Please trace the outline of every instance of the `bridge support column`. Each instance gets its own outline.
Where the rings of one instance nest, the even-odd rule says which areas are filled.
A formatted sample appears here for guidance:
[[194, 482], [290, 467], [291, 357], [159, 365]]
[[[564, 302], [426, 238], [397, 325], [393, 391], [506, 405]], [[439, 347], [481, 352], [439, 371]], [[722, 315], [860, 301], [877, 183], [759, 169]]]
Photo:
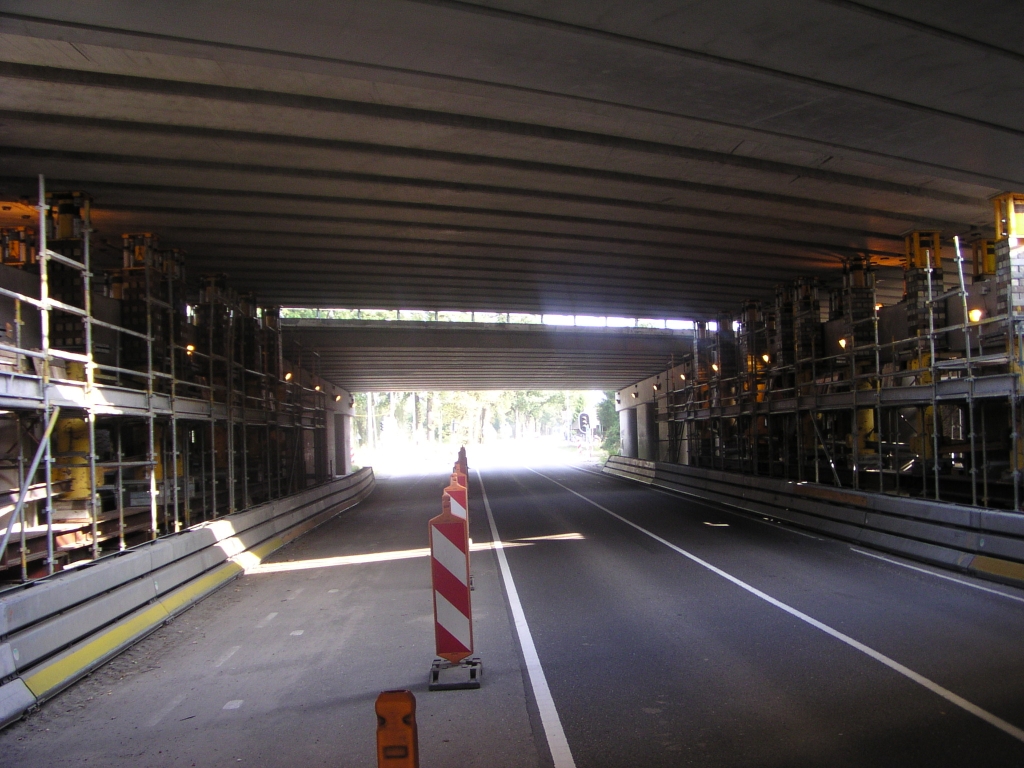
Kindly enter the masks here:
[[638, 458], [637, 423], [637, 414], [636, 409], [630, 408], [619, 411], [620, 429], [620, 451], [622, 456], [633, 458]]
[[636, 428], [638, 451], [637, 458], [654, 461], [658, 460], [659, 435], [655, 416], [656, 412], [654, 403], [640, 403], [636, 409]]

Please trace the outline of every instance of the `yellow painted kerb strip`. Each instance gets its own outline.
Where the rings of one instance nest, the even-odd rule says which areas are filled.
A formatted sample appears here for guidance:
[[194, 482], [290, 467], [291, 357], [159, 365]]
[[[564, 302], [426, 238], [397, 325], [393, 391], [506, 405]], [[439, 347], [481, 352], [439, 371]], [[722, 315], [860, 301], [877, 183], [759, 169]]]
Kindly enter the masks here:
[[248, 551], [252, 555], [262, 560], [262, 559], [285, 543], [278, 536]]
[[[37, 700], [76, 679], [102, 659], [164, 621], [181, 608], [193, 602], [201, 595], [211, 590], [242, 572], [243, 566], [232, 560], [197, 580], [172, 592], [150, 607], [115, 624], [73, 650], [67, 651], [34, 671], [22, 679]], [[323, 512], [282, 535], [277, 536], [239, 555], [253, 558], [258, 562], [289, 541], [314, 527]]]
[[67, 655], [59, 657], [23, 679], [32, 693], [38, 698], [59, 687], [66, 681], [75, 677], [98, 660], [149, 628], [167, 619], [167, 612], [162, 605], [156, 604], [137, 615], [114, 626]]
[[242, 566], [232, 562], [224, 565], [196, 581], [170, 593], [159, 601], [166, 610], [169, 616], [180, 608], [192, 602], [200, 595], [211, 590], [242, 572]]
[[77, 648], [60, 656], [23, 678], [30, 691], [38, 698], [44, 697], [52, 691], [75, 679], [97, 662], [132, 640], [163, 622], [175, 611], [191, 602], [199, 595], [210, 590], [241, 572], [242, 568], [234, 563], [229, 563], [194, 582], [171, 593], [159, 602], [103, 631]]
[[1017, 580], [1024, 581], [1024, 564], [1014, 562], [982, 555], [974, 557], [970, 567], [971, 569], [998, 576]]

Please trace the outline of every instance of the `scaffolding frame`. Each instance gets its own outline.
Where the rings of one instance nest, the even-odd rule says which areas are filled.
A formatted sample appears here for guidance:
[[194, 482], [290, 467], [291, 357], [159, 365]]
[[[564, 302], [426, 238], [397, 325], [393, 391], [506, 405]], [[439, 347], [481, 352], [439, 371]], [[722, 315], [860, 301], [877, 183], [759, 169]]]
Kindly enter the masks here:
[[[24, 433], [25, 414], [38, 413], [45, 425], [59, 409], [63, 415], [80, 414], [86, 425], [88, 452], [55, 453], [51, 439], [43, 440], [41, 460], [45, 486], [45, 528], [25, 525], [27, 503], [22, 503], [9, 520], [3, 542], [18, 527], [18, 542], [0, 547], [0, 575], [17, 568], [19, 581], [50, 574], [73, 559], [93, 559], [139, 542], [139, 534], [150, 540], [238, 510], [254, 502], [278, 498], [308, 485], [293, 472], [305, 430], [325, 430], [326, 398], [297, 365], [288, 380], [280, 378], [282, 363], [263, 371], [245, 367], [245, 335], [240, 336], [239, 360], [235, 360], [236, 322], [230, 322], [224, 381], [218, 388], [213, 378], [214, 356], [208, 354], [210, 378], [205, 382], [182, 379], [174, 364], [178, 355], [202, 355], [176, 337], [174, 309], [174, 281], [168, 277], [168, 302], [154, 296], [154, 268], [145, 267], [145, 332], [101, 320], [93, 315], [91, 228], [88, 214], [82, 217], [80, 261], [51, 249], [47, 240], [48, 203], [44, 176], [38, 176], [38, 235], [39, 298], [1, 287], [0, 294], [15, 301], [15, 344], [0, 344], [0, 350], [13, 355], [15, 371], [0, 374], [5, 380], [0, 403], [17, 431], [19, 491], [28, 489], [35, 479], [25, 470]], [[87, 523], [77, 526], [56, 525], [53, 469], [84, 469], [88, 472]], [[53, 344], [50, 331], [53, 311], [78, 318], [82, 323], [84, 352], [71, 352]], [[82, 307], [52, 297], [49, 272], [52, 262], [81, 273]], [[166, 310], [170, 324], [166, 371], [155, 369], [153, 313]], [[266, 456], [266, 476], [255, 495], [250, 480], [249, 440], [257, 432]], [[115, 332], [118, 342], [113, 364], [96, 360], [92, 327], [96, 325]], [[40, 349], [26, 349], [21, 333], [23, 304], [38, 310], [40, 319]], [[125, 336], [145, 341], [145, 368], [127, 368], [122, 362], [120, 341]], [[125, 456], [125, 430], [142, 423], [145, 456]], [[217, 429], [226, 436], [226, 492], [218, 489]], [[110, 426], [112, 459], [102, 461], [97, 449], [97, 424]], [[140, 512], [131, 503], [131, 487], [144, 487], [146, 524], [130, 520]], [[80, 379], [54, 377], [62, 362], [81, 365]], [[31, 547], [45, 539], [44, 572], [31, 569], [41, 554]], [[287, 478], [282, 477], [282, 459], [291, 449], [292, 461]], [[39, 361], [36, 375], [22, 371], [26, 360]], [[60, 542], [71, 533], [87, 542], [85, 546]], [[200, 481], [196, 494], [190, 493], [197, 458]], [[104, 513], [102, 498], [113, 494], [112, 509]], [[258, 380], [259, 395], [250, 396], [246, 385]], [[97, 482], [97, 473], [113, 474], [113, 483]], [[318, 461], [313, 482], [325, 479]], [[197, 497], [202, 505], [198, 515], [191, 501]], [[108, 375], [109, 383], [97, 382], [97, 375]], [[279, 358], [283, 347], [279, 337], [276, 343]], [[17, 543], [16, 563], [10, 563]], [[314, 445], [327, 445], [321, 436]]]
[[[1013, 301], [1013, 279], [1007, 281], [1007, 312], [971, 321], [961, 247], [958, 237], [954, 239], [957, 270], [955, 288], [936, 294], [932, 289], [933, 262], [927, 262], [927, 330], [909, 338], [884, 343], [879, 337], [879, 305], [875, 301], [872, 315], [850, 322], [852, 342], [859, 324], [871, 324], [871, 344], [852, 344], [837, 356], [817, 353], [785, 363], [758, 359], [768, 347], [768, 328], [742, 325], [737, 348], [747, 352], [745, 364], [731, 376], [719, 370], [722, 340], [733, 331], [697, 324], [692, 353], [666, 373], [670, 386], [653, 394], [660, 423], [658, 457], [662, 460], [718, 469], [902, 495], [918, 495], [937, 500], [1021, 510], [1021, 376], [1024, 371], [1024, 324]], [[985, 409], [997, 402], [1008, 414], [1009, 429], [1002, 458], [992, 443]], [[961, 323], [936, 324], [936, 306], [956, 296], [963, 312]], [[941, 359], [942, 340], [950, 331], [963, 334], [964, 352]], [[915, 413], [917, 447], [901, 441], [912, 409]], [[859, 418], [865, 410], [873, 413], [873, 427], [863, 435]], [[1009, 469], [1000, 474], [1000, 457]], [[867, 475], [875, 475], [878, 482], [866, 483]]]

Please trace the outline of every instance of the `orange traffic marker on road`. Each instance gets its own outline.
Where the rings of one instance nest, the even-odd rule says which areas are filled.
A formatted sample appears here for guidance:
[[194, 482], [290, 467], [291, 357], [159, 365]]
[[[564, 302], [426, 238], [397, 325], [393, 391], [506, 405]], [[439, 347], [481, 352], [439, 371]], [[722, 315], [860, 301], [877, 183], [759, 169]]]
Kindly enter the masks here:
[[377, 732], [377, 752], [379, 768], [419, 768], [417, 726], [415, 717], [416, 703], [414, 695], [408, 690], [383, 691], [376, 700], [375, 709], [378, 721]]

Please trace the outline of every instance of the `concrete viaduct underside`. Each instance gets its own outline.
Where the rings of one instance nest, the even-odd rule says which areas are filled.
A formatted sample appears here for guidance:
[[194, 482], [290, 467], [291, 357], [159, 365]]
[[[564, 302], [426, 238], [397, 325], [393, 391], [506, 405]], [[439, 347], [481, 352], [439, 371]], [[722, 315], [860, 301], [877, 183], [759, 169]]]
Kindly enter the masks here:
[[[17, 225], [32, 214], [36, 174], [46, 174], [52, 189], [83, 189], [93, 197], [93, 224], [116, 258], [122, 232], [156, 232], [164, 245], [186, 250], [191, 272], [225, 272], [233, 286], [274, 305], [708, 318], [747, 299], [770, 299], [775, 285], [802, 275], [835, 275], [846, 258], [867, 254], [877, 265], [900, 264], [904, 232], [913, 229], [991, 236], [990, 196], [1024, 185], [1023, 7], [1010, 3], [940, 0], [653, 2], [422, 1], [194, 3], [188, 8], [148, 1], [89, 3], [5, 0], [0, 8], [0, 196], [7, 201], [0, 225]], [[507, 354], [491, 328], [493, 355], [488, 374], [461, 386], [493, 386], [514, 374], [517, 385], [626, 385], [669, 364], [664, 341], [637, 346], [621, 333], [616, 349], [637, 351], [629, 366], [592, 358], [588, 367], [549, 367], [544, 333], [523, 334], [541, 345], [533, 358]], [[336, 335], [310, 330], [340, 385], [355, 388], [391, 387], [383, 360], [375, 380], [341, 364], [355, 329]], [[415, 360], [433, 373], [408, 385], [452, 380], [448, 354], [431, 354]], [[445, 332], [457, 350], [467, 333]]]

